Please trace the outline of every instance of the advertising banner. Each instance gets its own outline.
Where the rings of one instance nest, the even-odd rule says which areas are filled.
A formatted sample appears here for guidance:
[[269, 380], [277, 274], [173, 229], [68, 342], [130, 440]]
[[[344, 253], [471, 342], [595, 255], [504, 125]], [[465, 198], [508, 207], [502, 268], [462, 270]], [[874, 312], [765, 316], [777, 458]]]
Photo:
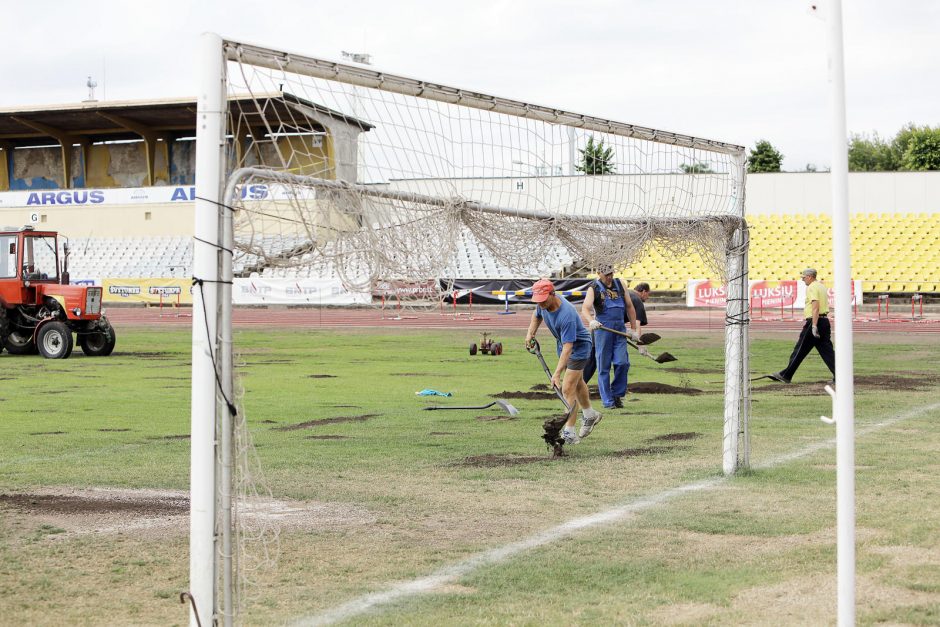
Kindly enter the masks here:
[[[134, 188], [116, 188], [20, 191], [0, 192], [0, 208], [10, 208], [14, 207], [35, 208], [73, 206], [96, 206], [185, 202], [195, 202], [195, 186], [185, 185], [183, 186], [161, 186]], [[281, 185], [254, 184], [238, 188], [242, 200], [271, 200], [310, 199], [316, 198], [316, 192], [312, 189], [297, 190]]]
[[[787, 281], [749, 281], [749, 291], [751, 308], [772, 309], [800, 309], [804, 308], [806, 285], [801, 281], [789, 280]], [[727, 286], [717, 280], [701, 279], [694, 279], [687, 282], [687, 307], [701, 307], [726, 308]], [[863, 301], [862, 284], [861, 280], [853, 280], [851, 284], [854, 305], [861, 305]], [[834, 291], [830, 285], [828, 289], [830, 310], [834, 305]]]
[[102, 280], [103, 292], [103, 302], [108, 303], [142, 303], [157, 305], [162, 301], [164, 305], [184, 304], [189, 305], [193, 304], [191, 279], [175, 278], [138, 278], [118, 279], [106, 278]]
[[707, 279], [694, 279], [687, 282], [687, 307], [702, 307], [725, 308], [727, 297], [727, 289], [725, 285], [719, 281]]
[[277, 278], [235, 278], [232, 292], [234, 305], [281, 304], [286, 305], [371, 305], [371, 294], [367, 292], [348, 292], [340, 280], [300, 278], [293, 279]]
[[803, 285], [801, 281], [791, 280], [783, 281], [749, 281], [750, 302], [752, 309], [756, 307], [771, 309], [793, 309], [798, 299], [798, 285]]

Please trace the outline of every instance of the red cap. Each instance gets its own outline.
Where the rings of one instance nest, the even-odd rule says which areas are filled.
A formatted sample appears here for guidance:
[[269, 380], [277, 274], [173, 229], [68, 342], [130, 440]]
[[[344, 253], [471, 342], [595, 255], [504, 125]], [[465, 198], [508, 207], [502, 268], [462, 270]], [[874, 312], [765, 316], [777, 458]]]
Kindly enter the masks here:
[[532, 286], [532, 294], [531, 301], [537, 303], [541, 303], [548, 299], [548, 298], [555, 290], [553, 283], [547, 279], [541, 279]]

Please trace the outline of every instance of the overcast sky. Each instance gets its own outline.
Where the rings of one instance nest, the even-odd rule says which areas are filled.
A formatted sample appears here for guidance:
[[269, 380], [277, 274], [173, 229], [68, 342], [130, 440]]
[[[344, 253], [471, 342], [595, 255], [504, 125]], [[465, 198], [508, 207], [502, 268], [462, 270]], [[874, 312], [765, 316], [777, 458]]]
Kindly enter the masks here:
[[[621, 121], [753, 147], [758, 139], [767, 139], [785, 155], [784, 169], [801, 171], [810, 162], [824, 169], [830, 162], [828, 57], [826, 24], [808, 13], [811, 0], [468, 0], [463, 2], [390, 0], [192, 0], [19, 0], [4, 7], [0, 108], [77, 102], [88, 97], [85, 82], [90, 74], [98, 82], [97, 97], [111, 99], [184, 97], [196, 94], [194, 59], [199, 33], [209, 30], [224, 37], [338, 61], [342, 50], [372, 54], [375, 69], [439, 83]], [[940, 2], [933, 0], [845, 0], [844, 10], [848, 130], [891, 137], [906, 123], [940, 126], [940, 53], [936, 45], [940, 24]]]

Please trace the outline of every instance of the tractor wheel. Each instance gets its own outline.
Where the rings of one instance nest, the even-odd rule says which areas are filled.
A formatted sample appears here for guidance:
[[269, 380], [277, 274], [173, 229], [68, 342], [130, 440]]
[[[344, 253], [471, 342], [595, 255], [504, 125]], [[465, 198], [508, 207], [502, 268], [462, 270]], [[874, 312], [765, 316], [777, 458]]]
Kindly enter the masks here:
[[477, 353], [477, 346], [474, 342], [470, 344], [469, 352], [471, 356], [476, 355]]
[[78, 343], [85, 355], [92, 357], [107, 356], [111, 354], [116, 344], [116, 335], [113, 328], [106, 319], [102, 318], [102, 323], [97, 331], [78, 335]]
[[32, 339], [32, 335], [15, 330], [13, 330], [3, 339], [3, 347], [12, 355], [18, 355], [35, 354], [38, 349]]
[[73, 341], [71, 331], [65, 323], [60, 321], [52, 321], [46, 323], [39, 331], [36, 344], [41, 355], [48, 359], [63, 359], [69, 357], [73, 348]]
[[496, 349], [495, 354], [498, 355], [502, 355], [503, 351], [503, 347], [501, 343], [497, 343], [496, 345]]

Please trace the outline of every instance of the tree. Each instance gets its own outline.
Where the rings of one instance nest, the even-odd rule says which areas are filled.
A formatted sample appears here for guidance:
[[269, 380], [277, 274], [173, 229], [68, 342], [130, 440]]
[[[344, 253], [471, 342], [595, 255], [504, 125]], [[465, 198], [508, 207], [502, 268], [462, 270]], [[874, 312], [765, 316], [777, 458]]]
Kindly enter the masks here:
[[780, 172], [783, 156], [768, 140], [759, 140], [751, 151], [748, 160], [748, 173], [775, 172]]
[[698, 162], [691, 165], [683, 163], [679, 166], [684, 174], [702, 174], [715, 173], [706, 162]]
[[900, 170], [911, 171], [940, 170], [940, 127], [932, 128], [928, 126], [918, 127], [910, 124], [899, 132], [895, 140], [896, 149], [900, 155]]
[[901, 153], [898, 147], [898, 138], [889, 143], [879, 137], [878, 133], [873, 133], [871, 138], [863, 134], [856, 134], [851, 136], [848, 149], [848, 163], [850, 171], [890, 171], [897, 170], [900, 165], [900, 157]]
[[584, 149], [579, 149], [581, 156], [581, 163], [575, 167], [577, 171], [592, 175], [602, 175], [615, 173], [615, 167], [613, 163], [613, 147], [604, 147], [603, 139], [595, 145], [594, 136], [590, 136]]

